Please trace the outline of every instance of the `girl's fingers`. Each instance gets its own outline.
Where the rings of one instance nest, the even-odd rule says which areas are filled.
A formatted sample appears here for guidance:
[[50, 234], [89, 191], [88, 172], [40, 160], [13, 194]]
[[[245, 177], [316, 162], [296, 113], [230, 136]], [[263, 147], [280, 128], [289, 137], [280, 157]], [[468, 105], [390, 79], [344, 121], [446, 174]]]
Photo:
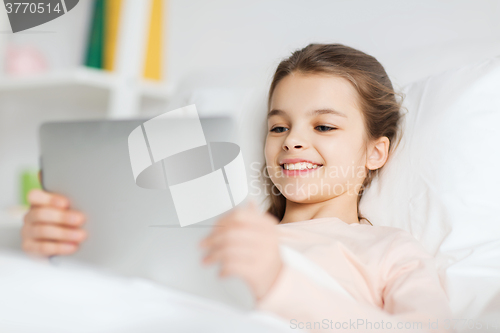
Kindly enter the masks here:
[[38, 255], [48, 256], [57, 255], [64, 255], [74, 253], [78, 249], [78, 245], [72, 243], [68, 243], [48, 241], [39, 241], [32, 239], [27, 239], [23, 242], [22, 247], [24, 251]]
[[70, 202], [66, 197], [56, 194], [50, 193], [39, 189], [35, 189], [30, 191], [28, 195], [28, 200], [31, 205], [36, 206], [51, 206], [60, 208], [65, 209], [69, 207]]
[[223, 233], [216, 233], [211, 237], [207, 238], [203, 244], [206, 250], [205, 256], [203, 262], [207, 264], [222, 260], [224, 261], [229, 260], [250, 260], [255, 255], [255, 251], [258, 247], [259, 235], [252, 230], [244, 229], [233, 229]]
[[84, 240], [87, 236], [86, 231], [82, 229], [70, 228], [59, 226], [38, 223], [33, 225], [27, 232], [30, 233], [29, 238], [37, 240], [61, 241], [70, 242], [74, 242], [79, 243]]
[[34, 189], [28, 195], [28, 200], [31, 204], [31, 208], [24, 218], [24, 224], [21, 231], [23, 241], [22, 246], [24, 251], [35, 254], [48, 256], [53, 255], [62, 255], [74, 253], [78, 249], [79, 243], [86, 239], [87, 235], [84, 230], [79, 228], [85, 221], [85, 217], [82, 213], [69, 209], [70, 201], [63, 196], [47, 192], [39, 189]]
[[38, 208], [32, 208], [25, 216], [25, 224], [34, 223], [38, 222], [51, 223], [63, 225], [74, 226], [81, 226], [85, 220], [85, 216], [79, 212], [75, 211], [67, 210], [63, 210], [55, 208], [47, 207], [42, 207]]

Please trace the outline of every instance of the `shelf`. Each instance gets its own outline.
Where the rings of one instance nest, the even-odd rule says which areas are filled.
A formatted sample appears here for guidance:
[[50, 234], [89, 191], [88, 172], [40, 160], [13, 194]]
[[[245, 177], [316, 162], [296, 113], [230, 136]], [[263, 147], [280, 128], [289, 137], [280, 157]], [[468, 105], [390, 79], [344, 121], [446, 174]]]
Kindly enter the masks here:
[[19, 77], [5, 77], [0, 80], [0, 92], [11, 92], [17, 90], [24, 90], [52, 88], [69, 85], [86, 85], [98, 88], [103, 88], [112, 89], [115, 79], [114, 74], [103, 72], [105, 71], [83, 68], [79, 68], [75, 70], [64, 72], [56, 72], [39, 74], [35, 74], [31, 76]]
[[[58, 103], [62, 103], [66, 102], [70, 104], [74, 102], [90, 107], [102, 106], [106, 109], [110, 94], [118, 86], [120, 78], [114, 73], [102, 70], [82, 67], [72, 70], [39, 74], [26, 77], [4, 77], [0, 78], [0, 96], [4, 99], [10, 99], [17, 102], [21, 99], [28, 98], [38, 101], [41, 99], [47, 101], [51, 100]], [[171, 89], [168, 85], [162, 84], [154, 81], [142, 80], [136, 83], [132, 83], [138, 91], [140, 98], [145, 100], [148, 104], [155, 103], [162, 103], [168, 101]]]

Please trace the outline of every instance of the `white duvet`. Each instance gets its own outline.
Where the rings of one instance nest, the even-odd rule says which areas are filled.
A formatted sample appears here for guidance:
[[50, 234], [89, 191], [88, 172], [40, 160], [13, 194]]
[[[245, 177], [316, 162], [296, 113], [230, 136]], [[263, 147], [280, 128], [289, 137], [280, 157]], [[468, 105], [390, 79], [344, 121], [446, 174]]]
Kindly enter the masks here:
[[2, 251], [0, 255], [0, 332], [49, 332], [53, 333], [82, 332], [243, 332], [284, 332], [289, 330], [286, 322], [271, 314], [256, 311], [245, 313], [216, 302], [200, 298], [142, 279], [117, 276], [84, 267], [56, 268], [47, 261], [29, 257], [19, 253]]
[[[255, 311], [246, 313], [226, 306], [220, 303], [204, 299], [166, 287], [144, 279], [123, 277], [84, 267], [61, 268], [52, 266], [48, 261], [29, 257], [21, 253], [0, 251], [0, 332], [104, 332], [291, 332], [301, 332], [289, 327], [289, 323], [273, 314]], [[491, 331], [494, 323], [500, 313], [500, 294], [497, 289], [500, 279], [500, 272], [481, 267], [463, 272], [449, 272], [452, 281], [451, 288], [467, 285], [471, 288], [461, 293], [457, 290], [452, 291], [456, 319], [474, 318], [466, 322], [457, 322], [457, 332], [469, 331], [469, 325], [490, 323], [489, 327], [484, 326], [473, 331]], [[351, 297], [337, 282], [321, 268], [297, 252], [287, 247], [281, 247], [284, 262], [302, 271], [319, 284]], [[472, 304], [466, 304], [467, 313], [461, 313], [465, 302], [469, 302], [470, 291], [477, 292], [478, 297]], [[491, 283], [475, 284], [478, 277]]]

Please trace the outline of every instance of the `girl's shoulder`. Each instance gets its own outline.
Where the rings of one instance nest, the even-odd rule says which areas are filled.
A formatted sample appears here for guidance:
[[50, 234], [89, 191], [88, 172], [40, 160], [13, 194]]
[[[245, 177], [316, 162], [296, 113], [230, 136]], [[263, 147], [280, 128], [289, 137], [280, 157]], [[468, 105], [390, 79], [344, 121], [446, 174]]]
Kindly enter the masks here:
[[378, 242], [385, 244], [386, 250], [388, 252], [392, 252], [397, 253], [403, 251], [407, 255], [414, 254], [418, 256], [426, 257], [430, 255], [418, 239], [413, 236], [410, 232], [400, 228], [389, 226], [382, 226], [376, 225], [372, 226], [368, 224], [364, 229], [372, 234], [376, 238]]
[[356, 226], [362, 226], [364, 231], [371, 233], [378, 234], [384, 237], [397, 238], [413, 239], [416, 241], [415, 237], [409, 232], [403, 229], [397, 227], [378, 225], [376, 224], [374, 225], [370, 223], [365, 219], [361, 219], [359, 224]]

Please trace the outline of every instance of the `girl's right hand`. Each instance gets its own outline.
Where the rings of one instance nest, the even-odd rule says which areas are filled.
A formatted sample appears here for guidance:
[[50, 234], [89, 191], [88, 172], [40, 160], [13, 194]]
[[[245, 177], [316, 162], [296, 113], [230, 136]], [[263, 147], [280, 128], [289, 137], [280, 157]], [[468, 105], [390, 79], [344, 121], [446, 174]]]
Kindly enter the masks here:
[[22, 239], [22, 247], [25, 252], [42, 256], [61, 255], [74, 253], [78, 248], [80, 243], [87, 238], [87, 232], [81, 228], [85, 221], [85, 217], [81, 212], [70, 209], [70, 202], [66, 197], [41, 190], [35, 189], [30, 192], [28, 196], [28, 200], [31, 205], [30, 209], [24, 218], [24, 224], [21, 231]]

